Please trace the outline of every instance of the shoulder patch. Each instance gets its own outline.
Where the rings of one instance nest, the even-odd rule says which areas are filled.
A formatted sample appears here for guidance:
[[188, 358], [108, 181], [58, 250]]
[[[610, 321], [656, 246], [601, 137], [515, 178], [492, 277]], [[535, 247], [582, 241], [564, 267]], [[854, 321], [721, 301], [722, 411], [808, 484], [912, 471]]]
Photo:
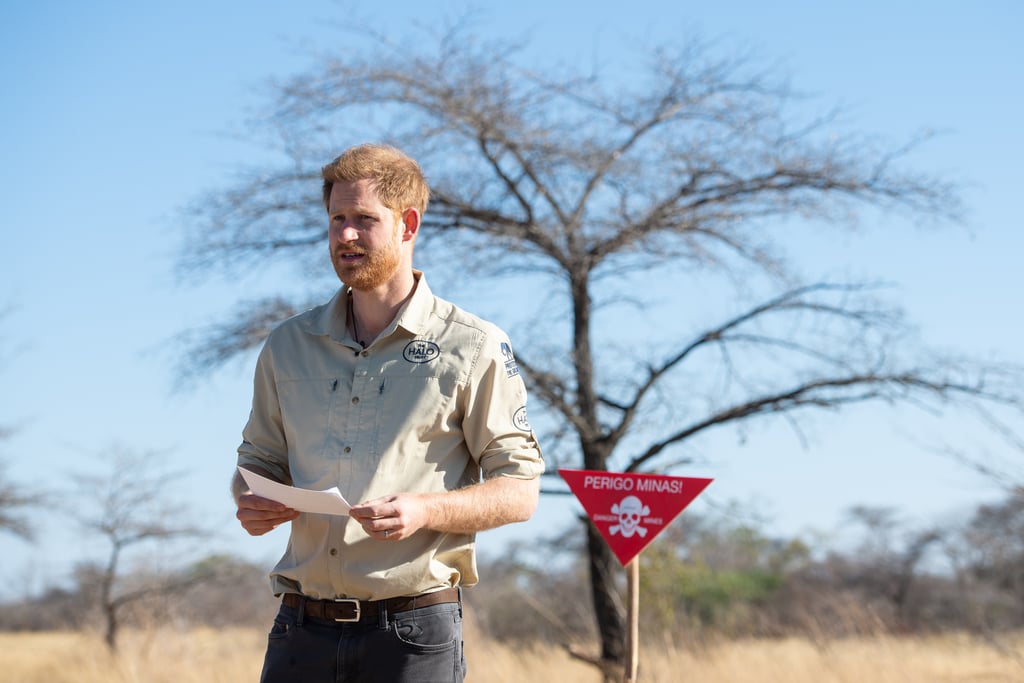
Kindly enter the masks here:
[[505, 359], [506, 376], [509, 378], [517, 376], [519, 372], [510, 344], [506, 342], [502, 342], [500, 346], [501, 352]]

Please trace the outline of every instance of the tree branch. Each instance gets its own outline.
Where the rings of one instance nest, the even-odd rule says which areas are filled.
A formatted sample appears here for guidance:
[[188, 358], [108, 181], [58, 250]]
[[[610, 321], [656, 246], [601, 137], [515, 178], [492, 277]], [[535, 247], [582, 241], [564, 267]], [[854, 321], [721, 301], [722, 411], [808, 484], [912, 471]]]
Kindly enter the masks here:
[[721, 410], [676, 432], [655, 442], [631, 460], [625, 471], [636, 471], [669, 447], [713, 427], [724, 425], [758, 415], [789, 412], [805, 407], [838, 408], [845, 404], [858, 403], [876, 399], [891, 401], [913, 399], [915, 394], [923, 397], [927, 395], [946, 401], [958, 396], [987, 400], [1009, 405], [1020, 406], [1020, 399], [1010, 394], [986, 390], [984, 376], [971, 383], [943, 379], [929, 379], [920, 371], [910, 370], [901, 373], [856, 375], [813, 380], [784, 391], [755, 398], [743, 403]]

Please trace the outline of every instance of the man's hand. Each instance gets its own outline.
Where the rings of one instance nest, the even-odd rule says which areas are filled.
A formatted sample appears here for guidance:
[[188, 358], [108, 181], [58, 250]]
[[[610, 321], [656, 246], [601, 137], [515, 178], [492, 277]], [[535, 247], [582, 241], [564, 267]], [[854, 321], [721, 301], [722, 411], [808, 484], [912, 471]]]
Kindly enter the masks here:
[[242, 526], [250, 535], [259, 536], [271, 531], [281, 524], [295, 520], [300, 516], [299, 512], [280, 503], [259, 496], [250, 492], [244, 492], [236, 498], [237, 508], [236, 516]]
[[[236, 518], [240, 521], [242, 526], [250, 535], [257, 536], [263, 535], [280, 525], [298, 518], [299, 512], [280, 503], [259, 496], [251, 492], [240, 473], [236, 471], [232, 479], [231, 490], [237, 506]], [[251, 467], [250, 470], [268, 478], [273, 478], [271, 474], [259, 468]]]
[[413, 494], [399, 494], [379, 498], [351, 507], [349, 513], [352, 519], [360, 523], [368, 535], [377, 539], [397, 540], [408, 537], [427, 524], [428, 516], [426, 497]]

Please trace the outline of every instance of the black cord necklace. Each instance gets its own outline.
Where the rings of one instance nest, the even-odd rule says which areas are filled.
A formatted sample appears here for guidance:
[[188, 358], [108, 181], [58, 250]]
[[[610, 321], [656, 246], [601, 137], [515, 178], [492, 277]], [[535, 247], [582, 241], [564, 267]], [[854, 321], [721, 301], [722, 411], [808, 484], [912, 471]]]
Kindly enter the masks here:
[[361, 340], [358, 330], [358, 324], [355, 315], [353, 297], [350, 292], [348, 299], [348, 316], [351, 326], [351, 331], [353, 336], [357, 342], [362, 348], [366, 348], [366, 343]]

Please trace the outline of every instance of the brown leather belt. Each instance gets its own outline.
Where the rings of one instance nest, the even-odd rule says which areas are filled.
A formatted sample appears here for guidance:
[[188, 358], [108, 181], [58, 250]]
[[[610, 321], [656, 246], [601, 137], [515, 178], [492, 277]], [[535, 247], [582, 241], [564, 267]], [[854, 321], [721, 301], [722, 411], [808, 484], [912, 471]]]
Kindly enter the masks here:
[[375, 601], [368, 601], [344, 598], [319, 600], [306, 598], [300, 594], [286, 593], [282, 599], [283, 604], [296, 609], [304, 603], [304, 614], [309, 617], [339, 622], [356, 622], [368, 619], [377, 619], [383, 606], [387, 613], [408, 611], [412, 609], [440, 604], [459, 602], [459, 590], [455, 586], [439, 591], [416, 596], [398, 597]]

